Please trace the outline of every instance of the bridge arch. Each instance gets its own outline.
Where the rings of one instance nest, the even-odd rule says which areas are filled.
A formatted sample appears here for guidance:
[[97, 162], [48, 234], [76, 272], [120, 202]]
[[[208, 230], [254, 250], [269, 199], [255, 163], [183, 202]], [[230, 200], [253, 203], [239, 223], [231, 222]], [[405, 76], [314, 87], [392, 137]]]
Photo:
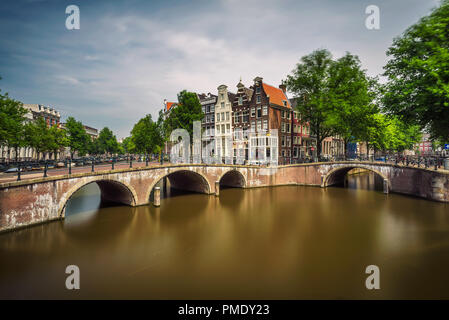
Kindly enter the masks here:
[[165, 173], [155, 178], [148, 188], [145, 197], [145, 201], [149, 201], [151, 193], [158, 182], [159, 182], [164, 178], [168, 178], [172, 187], [175, 188], [194, 192], [199, 193], [211, 194], [211, 185], [207, 177], [200, 172], [182, 168]]
[[237, 188], [244, 188], [247, 186], [247, 182], [245, 177], [239, 170], [235, 169], [231, 169], [223, 173], [218, 180], [220, 186], [232, 187]]
[[353, 169], [364, 169], [373, 172], [381, 178], [388, 183], [388, 189], [391, 188], [389, 179], [385, 174], [379, 171], [368, 166], [353, 164], [355, 165], [346, 165], [337, 167], [327, 172], [323, 179], [322, 183], [322, 187], [326, 187], [344, 182], [344, 179], [348, 172]]
[[137, 194], [135, 190], [132, 186], [125, 182], [110, 178], [100, 177], [93, 177], [87, 180], [83, 180], [77, 183], [68, 190], [61, 198], [59, 202], [60, 206], [58, 209], [58, 217], [65, 217], [65, 211], [68, 201], [72, 198], [73, 194], [85, 186], [92, 183], [97, 183], [100, 189], [101, 193], [101, 198], [105, 200], [109, 200], [131, 206], [136, 206], [138, 202]]

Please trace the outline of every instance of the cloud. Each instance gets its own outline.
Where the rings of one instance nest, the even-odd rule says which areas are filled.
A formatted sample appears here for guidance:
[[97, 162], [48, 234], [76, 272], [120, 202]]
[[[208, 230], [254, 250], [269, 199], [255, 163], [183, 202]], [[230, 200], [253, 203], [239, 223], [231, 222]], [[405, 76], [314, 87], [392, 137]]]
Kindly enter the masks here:
[[198, 92], [215, 92], [219, 84], [226, 84], [232, 92], [241, 77], [246, 85], [251, 85], [253, 77], [262, 76], [269, 84], [278, 85], [294, 67], [300, 57], [318, 48], [326, 47], [339, 57], [346, 51], [359, 55], [365, 68], [373, 75], [380, 74], [386, 59], [385, 52], [393, 38], [435, 5], [434, 1], [400, 0], [393, 3], [380, 0], [383, 29], [374, 34], [364, 27], [364, 8], [373, 1], [360, 0], [334, 1], [327, 0], [311, 1], [249, 1], [223, 0], [218, 2], [158, 2], [136, 1], [129, 7], [125, 1], [80, 3], [81, 29], [69, 31], [64, 28], [64, 8], [55, 7], [54, 2], [23, 8], [17, 11], [35, 10], [39, 13], [25, 23], [0, 15], [0, 46], [5, 49], [0, 52], [0, 70], [4, 70], [2, 85], [6, 84], [6, 89], [28, 103], [42, 103], [60, 109], [65, 117], [72, 115], [89, 125], [99, 127], [108, 126], [116, 132], [118, 137], [125, 137], [138, 119], [149, 113], [156, 117], [163, 104], [163, 99], [174, 100], [182, 88]]

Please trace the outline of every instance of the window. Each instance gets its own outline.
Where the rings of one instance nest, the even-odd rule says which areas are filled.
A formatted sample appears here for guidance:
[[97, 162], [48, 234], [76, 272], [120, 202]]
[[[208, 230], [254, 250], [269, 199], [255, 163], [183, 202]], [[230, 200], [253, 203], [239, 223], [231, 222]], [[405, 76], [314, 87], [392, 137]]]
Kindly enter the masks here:
[[268, 121], [269, 120], [265, 119], [263, 121], [263, 128], [264, 130], [268, 130]]
[[226, 121], [229, 121], [229, 112], [226, 112]]
[[205, 113], [206, 111], [205, 106], [202, 106], [202, 112]]
[[285, 100], [283, 100], [283, 103], [286, 108], [287, 106], [287, 101]]
[[225, 121], [224, 111], [223, 113], [222, 111], [221, 116], [221, 120], [224, 121]]
[[220, 113], [217, 113], [217, 122], [220, 122]]
[[281, 118], [285, 118], [284, 110], [281, 110]]
[[221, 100], [224, 100], [224, 95], [222, 92], [220, 95]]
[[287, 119], [289, 119], [290, 121], [291, 117], [291, 112], [289, 111], [287, 111]]
[[241, 122], [245, 123], [248, 123], [249, 121], [249, 112], [248, 110], [244, 110], [243, 113], [243, 121]]
[[286, 124], [287, 129], [287, 133], [290, 133], [291, 125], [289, 122], [288, 124]]
[[281, 125], [281, 132], [283, 132], [284, 134], [285, 130], [285, 123], [282, 122]]
[[230, 124], [227, 124], [226, 127], [226, 133], [230, 133]]
[[281, 143], [282, 147], [285, 147], [285, 136], [281, 136]]
[[213, 104], [211, 105], [210, 106], [210, 112], [214, 112], [215, 110], [215, 105]]
[[262, 115], [261, 111], [261, 107], [259, 105], [257, 108], [257, 118], [261, 117]]
[[210, 117], [208, 114], [206, 117], [206, 123], [209, 123], [210, 121]]
[[221, 108], [224, 108], [225, 105], [224, 102], [221, 102]]
[[211, 123], [212, 123], [216, 120], [213, 118], [215, 118], [213, 113], [212, 115], [211, 113]]
[[221, 132], [223, 135], [226, 131], [225, 130], [225, 126], [223, 123], [221, 126]]
[[251, 109], [251, 117], [255, 117], [255, 109], [253, 106]]
[[259, 131], [263, 128], [261, 128], [262, 123], [261, 120], [258, 120], [257, 123], [257, 131]]
[[254, 131], [255, 131], [255, 121], [252, 121], [251, 124], [251, 130]]
[[216, 128], [217, 135], [218, 134], [220, 133], [220, 125], [217, 125]]
[[290, 147], [291, 145], [291, 137], [289, 136], [286, 137], [287, 142], [287, 146]]
[[240, 96], [238, 99], [238, 105], [242, 105], [243, 103], [243, 97]]
[[240, 121], [240, 112], [235, 112], [234, 122], [237, 123], [241, 122]]
[[261, 90], [260, 91], [260, 87], [257, 87], [256, 89], [256, 93], [258, 93], [259, 94]]
[[257, 95], [256, 99], [257, 103], [260, 103], [261, 102], [261, 98], [260, 95]]
[[268, 113], [268, 107], [267, 106], [263, 106], [263, 111], [262, 113], [265, 117]]

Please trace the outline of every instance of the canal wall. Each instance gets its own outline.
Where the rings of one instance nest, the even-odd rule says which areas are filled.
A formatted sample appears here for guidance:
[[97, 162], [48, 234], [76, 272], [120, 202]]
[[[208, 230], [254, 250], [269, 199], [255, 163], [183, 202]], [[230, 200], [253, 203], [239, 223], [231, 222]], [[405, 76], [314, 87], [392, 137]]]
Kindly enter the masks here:
[[325, 187], [341, 182], [350, 170], [370, 170], [384, 179], [384, 193], [394, 192], [416, 196], [435, 201], [449, 202], [449, 172], [445, 172], [378, 163], [337, 162], [290, 165], [275, 167], [220, 165], [171, 165], [140, 168], [132, 168], [90, 173], [86, 173], [25, 180], [0, 184], [0, 232], [47, 221], [64, 218], [66, 204], [74, 193], [87, 184], [97, 183], [101, 192], [102, 199], [132, 206], [149, 204], [151, 192], [159, 181], [165, 177], [169, 180], [171, 187], [208, 194], [219, 194], [219, 186], [229, 186], [248, 188], [289, 185], [299, 185]]

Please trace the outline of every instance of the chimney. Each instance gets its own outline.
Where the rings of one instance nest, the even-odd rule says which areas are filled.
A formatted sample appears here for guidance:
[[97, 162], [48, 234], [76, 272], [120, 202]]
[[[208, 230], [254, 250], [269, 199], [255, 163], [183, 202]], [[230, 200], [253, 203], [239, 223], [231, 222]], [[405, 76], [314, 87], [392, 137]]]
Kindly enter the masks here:
[[285, 86], [284, 81], [282, 81], [280, 85], [279, 84], [279, 88], [284, 92], [285, 95], [286, 93], [286, 84]]
[[255, 85], [257, 83], [262, 83], [263, 78], [261, 77], [256, 77], [255, 79], [254, 77], [254, 81]]

